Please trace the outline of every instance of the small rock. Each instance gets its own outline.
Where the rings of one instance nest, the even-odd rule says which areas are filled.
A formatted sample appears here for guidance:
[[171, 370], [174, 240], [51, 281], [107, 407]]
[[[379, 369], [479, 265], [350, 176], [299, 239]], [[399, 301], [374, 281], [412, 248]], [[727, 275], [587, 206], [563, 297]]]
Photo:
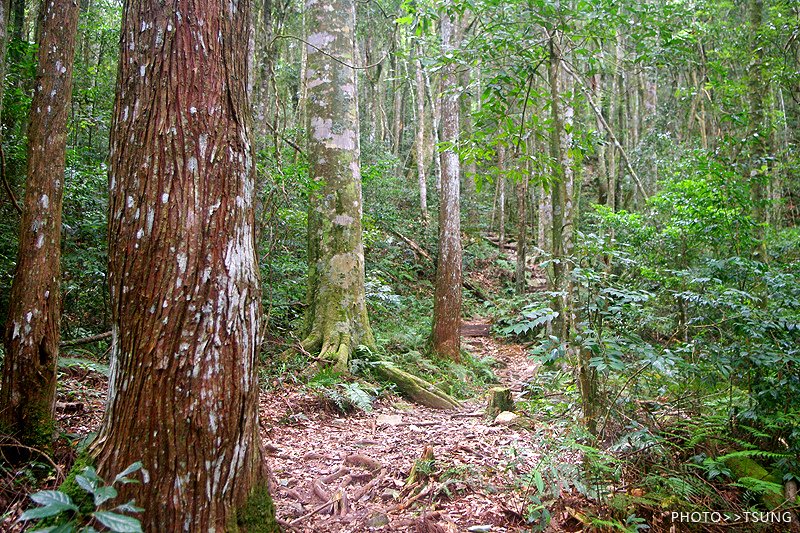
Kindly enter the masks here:
[[491, 525], [476, 525], [468, 528], [467, 531], [471, 532], [472, 533], [487, 533], [491, 531]]
[[379, 426], [399, 426], [402, 422], [402, 415], [382, 415], [377, 415], [376, 424]]
[[385, 526], [389, 524], [389, 520], [388, 516], [384, 513], [377, 513], [371, 517], [366, 523], [367, 526], [373, 528], [379, 528]]
[[494, 421], [495, 424], [508, 424], [518, 418], [520, 418], [515, 413], [508, 411], [503, 411], [497, 415]]
[[399, 498], [400, 492], [394, 489], [388, 488], [386, 489], [385, 489], [381, 495], [382, 500], [390, 500]]

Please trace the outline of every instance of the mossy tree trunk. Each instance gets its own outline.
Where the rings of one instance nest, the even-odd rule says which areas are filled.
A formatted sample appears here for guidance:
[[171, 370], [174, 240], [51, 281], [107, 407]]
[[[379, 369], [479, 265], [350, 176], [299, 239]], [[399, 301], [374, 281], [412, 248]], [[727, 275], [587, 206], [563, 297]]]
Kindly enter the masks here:
[[360, 344], [372, 346], [374, 342], [365, 306], [364, 253], [362, 239], [362, 206], [357, 88], [354, 66], [356, 60], [354, 43], [355, 5], [354, 0], [317, 0], [308, 3], [306, 15], [310, 26], [307, 45], [309, 174], [315, 184], [310, 196], [308, 224], [308, 306], [303, 347], [310, 352], [319, 352], [322, 359], [330, 361], [339, 371], [347, 371], [351, 351]]
[[[453, 148], [448, 148], [440, 154], [442, 171], [439, 218], [439, 242], [434, 297], [434, 309], [432, 339], [432, 350], [437, 355], [455, 360], [460, 360], [460, 337], [462, 294], [462, 249], [460, 229], [460, 165], [458, 156]], [[459, 106], [458, 95], [456, 91], [458, 82], [454, 64], [447, 64], [442, 70], [442, 92], [441, 105], [442, 141], [452, 147], [457, 144], [459, 135]], [[445, 11], [441, 19], [442, 54], [452, 53], [456, 39], [456, 26]]]
[[50, 447], [54, 428], [53, 414], [56, 382], [56, 367], [60, 337], [60, 268], [61, 222], [68, 108], [71, 99], [73, 61], [79, 6], [71, 0], [56, 2], [43, 2], [39, 15], [39, 45], [37, 74], [28, 130], [27, 177], [16, 270], [12, 286], [4, 340], [5, 352], [0, 400], [0, 423], [26, 445]]
[[109, 186], [109, 284], [112, 312], [112, 343], [109, 397], [104, 421], [90, 451], [101, 475], [107, 479], [139, 459], [150, 473], [149, 483], [123, 486], [120, 498], [131, 499], [146, 510], [141, 514], [145, 531], [229, 531], [248, 523], [255, 508], [263, 510], [260, 530], [276, 531], [266, 488], [267, 476], [258, 429], [258, 387], [256, 367], [261, 319], [261, 296], [254, 236], [254, 177], [251, 112], [248, 100], [248, 54], [250, 31], [250, 2], [213, 0], [158, 2], [126, 0], [123, 11], [117, 91], [111, 134]]

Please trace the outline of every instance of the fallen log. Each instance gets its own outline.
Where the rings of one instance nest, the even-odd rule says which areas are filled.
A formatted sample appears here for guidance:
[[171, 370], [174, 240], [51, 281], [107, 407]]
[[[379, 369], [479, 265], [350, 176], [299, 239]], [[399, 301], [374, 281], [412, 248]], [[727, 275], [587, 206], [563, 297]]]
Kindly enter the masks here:
[[59, 346], [63, 348], [67, 347], [71, 347], [88, 344], [96, 342], [110, 338], [113, 332], [109, 331], [103, 333], [81, 338], [62, 341]]
[[411, 400], [425, 406], [438, 409], [455, 409], [460, 407], [460, 403], [456, 400], [434, 385], [420, 378], [402, 370], [391, 363], [383, 361], [376, 362], [375, 368], [381, 376], [395, 384], [400, 392]]

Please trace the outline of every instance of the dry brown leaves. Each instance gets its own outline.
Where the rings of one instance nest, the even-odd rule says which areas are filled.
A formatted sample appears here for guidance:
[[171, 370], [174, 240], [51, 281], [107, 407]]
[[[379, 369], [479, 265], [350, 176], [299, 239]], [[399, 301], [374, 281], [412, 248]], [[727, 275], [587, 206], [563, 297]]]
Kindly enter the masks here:
[[[260, 400], [261, 431], [272, 476], [272, 488], [279, 518], [287, 530], [310, 532], [410, 531], [435, 533], [465, 531], [472, 526], [487, 525], [492, 533], [526, 531], [522, 518], [526, 504], [525, 487], [519, 487], [520, 478], [534, 467], [542, 452], [531, 431], [521, 426], [496, 425], [483, 417], [484, 400], [480, 398], [465, 403], [459, 411], [439, 411], [407, 403], [399, 398], [386, 398], [377, 403], [373, 412], [341, 417], [324, 409], [318, 399], [298, 386], [263, 394]], [[66, 372], [59, 381], [57, 414], [61, 431], [69, 435], [74, 443], [100, 427], [107, 385], [103, 375], [80, 370]], [[471, 337], [465, 340], [471, 351], [498, 360], [497, 376], [519, 396], [525, 383], [534, 377], [536, 369], [521, 346], [503, 344], [489, 337]], [[1, 531], [20, 531], [14, 521], [28, 505], [26, 491], [56, 487], [55, 479], [47, 486], [22, 488], [13, 476], [2, 481], [0, 506], [6, 509], [0, 525]], [[428, 472], [413, 483], [406, 483], [410, 470], [429, 446], [434, 458], [427, 464]], [[71, 465], [70, 446], [65, 444], [66, 450], [57, 461], [62, 472]]]
[[[410, 404], [398, 398], [383, 399], [371, 413], [341, 417], [328, 411], [312, 396], [298, 388], [289, 388], [261, 396], [261, 413], [274, 484], [273, 491], [279, 517], [291, 530], [308, 532], [416, 531], [445, 532], [466, 531], [470, 526], [491, 525], [490, 532], [512, 532], [529, 530], [521, 519], [526, 505], [525, 488], [519, 486], [521, 477], [535, 466], [542, 452], [530, 431], [522, 427], [496, 425], [483, 417], [484, 400], [480, 398], [468, 402], [458, 411], [441, 411]], [[500, 363], [499, 378], [519, 394], [523, 384], [534, 376], [536, 369], [521, 346], [502, 344], [488, 337], [469, 338], [470, 350], [495, 358]], [[409, 472], [428, 447], [432, 447], [434, 459], [429, 465], [430, 475], [412, 484], [408, 483]]]

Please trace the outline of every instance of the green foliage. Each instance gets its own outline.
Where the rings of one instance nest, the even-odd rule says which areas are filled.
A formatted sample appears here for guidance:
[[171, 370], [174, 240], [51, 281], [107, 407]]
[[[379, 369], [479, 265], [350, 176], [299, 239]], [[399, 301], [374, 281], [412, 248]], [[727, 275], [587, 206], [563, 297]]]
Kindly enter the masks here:
[[135, 506], [133, 500], [113, 507], [108, 510], [111, 500], [117, 498], [118, 493], [114, 485], [139, 482], [129, 476], [141, 470], [146, 480], [147, 475], [139, 461], [130, 465], [116, 476], [109, 485], [99, 477], [92, 466], [85, 466], [80, 473], [69, 476], [73, 483], [83, 491], [77, 504], [68, 493], [72, 490], [64, 487], [60, 490], [47, 490], [34, 493], [30, 497], [39, 507], [27, 510], [20, 516], [19, 521], [28, 521], [46, 519], [52, 525], [34, 530], [41, 533], [91, 533], [97, 531], [96, 526], [117, 533], [133, 533], [142, 532], [141, 522], [136, 518], [127, 514], [138, 513], [144, 510]]
[[327, 366], [310, 379], [307, 385], [323, 402], [343, 414], [356, 410], [364, 412], [372, 411], [372, 403], [377, 396], [378, 391], [375, 387], [368, 384], [355, 381], [346, 381], [346, 377]]

